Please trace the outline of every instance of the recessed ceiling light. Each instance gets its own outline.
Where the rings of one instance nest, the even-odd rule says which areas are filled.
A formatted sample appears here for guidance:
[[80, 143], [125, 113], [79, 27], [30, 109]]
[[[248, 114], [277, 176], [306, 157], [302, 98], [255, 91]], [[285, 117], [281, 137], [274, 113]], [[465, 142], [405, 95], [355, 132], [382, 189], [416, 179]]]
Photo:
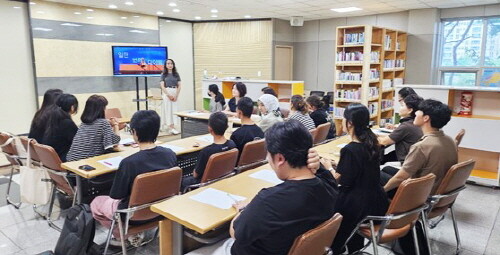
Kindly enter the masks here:
[[217, 18], [218, 16], [219, 15], [214, 14], [210, 16], [213, 18]]
[[212, 8], [211, 13], [218, 13], [218, 10], [217, 9], [213, 9]]
[[116, 5], [112, 4], [111, 3], [108, 7], [112, 9], [116, 9], [118, 7]]
[[52, 29], [48, 28], [36, 27], [34, 28], [33, 29], [33, 30], [42, 31], [52, 31]]
[[347, 12], [358, 11], [363, 9], [356, 7], [348, 7], [344, 8], [334, 8], [330, 10], [341, 13]]
[[30, 2], [31, 5], [36, 5], [36, 3], [34, 2]]
[[16, 9], [20, 9], [22, 7], [18, 6], [15, 6], [12, 8]]
[[91, 9], [86, 9], [87, 12], [93, 12], [95, 10]]
[[74, 12], [75, 15], [81, 15], [83, 13], [79, 12]]
[[155, 14], [160, 15], [164, 15], [164, 12], [160, 11], [156, 11], [158, 12]]
[[147, 33], [147, 32], [139, 30], [129, 30], [129, 32], [134, 33]]
[[134, 3], [130, 1], [128, 1], [124, 3], [126, 4], [124, 5], [133, 6], [134, 4]]
[[252, 17], [249, 15], [246, 15], [243, 17], [248, 19]]
[[122, 17], [120, 18], [122, 19], [126, 19], [128, 18], [124, 16]]
[[102, 36], [113, 36], [114, 34], [103, 33], [99, 33], [95, 35]]
[[172, 11], [176, 13], [179, 13], [181, 11], [178, 9], [173, 9]]
[[136, 15], [132, 17], [136, 18], [140, 18], [140, 16]]
[[44, 14], [46, 12], [42, 11], [37, 11], [38, 14]]
[[201, 17], [199, 16], [195, 16], [194, 19], [199, 20], [201, 20]]
[[167, 23], [173, 22], [170, 20], [166, 20]]
[[93, 19], [95, 17], [89, 16], [88, 15], [87, 19]]
[[66, 26], [79, 27], [83, 25], [72, 23], [63, 23], [59, 25], [64, 26]]
[[170, 2], [168, 5], [171, 7], [175, 7], [178, 5], [174, 2]]
[[134, 24], [134, 22], [132, 21], [128, 22], [131, 24]]

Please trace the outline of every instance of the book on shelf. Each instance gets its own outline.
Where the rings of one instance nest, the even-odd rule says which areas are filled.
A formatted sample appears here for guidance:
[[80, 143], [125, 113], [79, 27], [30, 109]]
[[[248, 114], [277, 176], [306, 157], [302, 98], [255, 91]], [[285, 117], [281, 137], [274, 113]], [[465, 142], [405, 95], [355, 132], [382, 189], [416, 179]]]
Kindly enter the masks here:
[[349, 72], [345, 72], [340, 70], [336, 70], [336, 76], [338, 81], [361, 81], [362, 75], [361, 73]]
[[382, 110], [385, 110], [389, 108], [393, 108], [394, 104], [394, 102], [391, 98], [390, 100], [388, 99], [385, 99], [381, 100], [381, 106]]
[[334, 117], [337, 118], [343, 118], [344, 114], [345, 108], [341, 107], [334, 107]]
[[395, 59], [395, 63], [394, 65], [396, 66], [393, 66], [397, 68], [401, 67], [405, 67], [405, 60], [403, 59], [397, 59], [396, 61]]
[[379, 91], [378, 87], [369, 87], [369, 97], [371, 98], [380, 96], [379, 95]]
[[384, 68], [394, 68], [395, 66], [395, 60], [389, 59], [385, 59], [384, 62]]
[[374, 69], [370, 69], [370, 79], [379, 79], [380, 77], [380, 71], [378, 69], [372, 68]]
[[390, 79], [383, 79], [382, 84], [382, 88], [385, 89], [389, 89], [393, 87], [392, 84], [392, 80]]
[[364, 33], [346, 33], [344, 36], [344, 45], [359, 45], [364, 43]]
[[360, 100], [361, 98], [361, 91], [358, 89], [352, 89], [348, 90], [344, 89], [338, 89], [340, 90], [336, 90], [336, 94], [335, 98], [337, 99], [344, 100], [342, 99], [356, 100]]
[[363, 61], [363, 53], [359, 51], [350, 52], [340, 51], [342, 52], [337, 52], [337, 56], [336, 60], [339, 61], [347, 62], [348, 61]]
[[401, 50], [400, 45], [401, 45], [400, 42], [396, 42], [396, 50]]
[[390, 50], [391, 49], [392, 39], [390, 36], [391, 35], [385, 35], [384, 45], [384, 49], [386, 50]]
[[393, 80], [393, 84], [394, 86], [403, 85], [403, 78], [394, 78]]
[[376, 63], [380, 62], [380, 52], [378, 51], [372, 51], [370, 54], [370, 59], [371, 63]]
[[368, 104], [368, 108], [370, 115], [371, 116], [377, 114], [378, 114], [378, 104], [379, 106], [378, 102], [373, 102]]

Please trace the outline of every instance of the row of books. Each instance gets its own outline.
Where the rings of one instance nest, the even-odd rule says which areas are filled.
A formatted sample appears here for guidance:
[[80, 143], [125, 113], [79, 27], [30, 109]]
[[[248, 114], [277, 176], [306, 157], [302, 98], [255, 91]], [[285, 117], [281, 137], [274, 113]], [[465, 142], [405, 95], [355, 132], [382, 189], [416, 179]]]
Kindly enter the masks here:
[[386, 50], [390, 50], [391, 49], [392, 41], [392, 37], [391, 39], [390, 35], [385, 35], [384, 45], [384, 49]]
[[348, 90], [344, 89], [339, 89], [341, 90], [337, 90], [335, 96], [336, 99], [343, 99], [360, 100], [361, 98], [361, 91], [358, 89], [352, 89]]
[[379, 79], [380, 77], [380, 71], [378, 69], [372, 68], [374, 69], [370, 69], [370, 79]]
[[[340, 51], [342, 52], [337, 52], [336, 59], [338, 61], [363, 61], [364, 57], [364, 56], [363, 52], [359, 51], [350, 52]], [[371, 63], [378, 63], [380, 60], [380, 52], [378, 51], [374, 51], [370, 53], [370, 59]]]
[[373, 102], [368, 104], [368, 108], [370, 115], [374, 115], [378, 113], [378, 102]]
[[345, 108], [341, 107], [335, 107], [333, 113], [334, 111], [334, 117], [337, 118], [342, 118], [344, 116]]
[[363, 32], [361, 33], [349, 33], [344, 35], [344, 45], [362, 44], [364, 43], [364, 34]]
[[393, 88], [395, 86], [399, 85], [403, 85], [403, 78], [396, 78], [392, 79], [383, 79], [382, 84], [382, 88], [385, 89]]
[[345, 72], [340, 70], [336, 70], [336, 74], [337, 80], [350, 81], [361, 81], [362, 75], [361, 73], [349, 72]]
[[379, 95], [379, 91], [378, 87], [369, 87], [369, 97], [378, 97]]
[[384, 68], [396, 68], [405, 67], [405, 60], [403, 59], [391, 60], [388, 59], [384, 60]]
[[394, 106], [394, 100], [390, 99], [391, 100], [387, 99], [383, 99], [382, 101], [381, 99], [381, 103], [382, 109], [386, 109], [391, 108]]

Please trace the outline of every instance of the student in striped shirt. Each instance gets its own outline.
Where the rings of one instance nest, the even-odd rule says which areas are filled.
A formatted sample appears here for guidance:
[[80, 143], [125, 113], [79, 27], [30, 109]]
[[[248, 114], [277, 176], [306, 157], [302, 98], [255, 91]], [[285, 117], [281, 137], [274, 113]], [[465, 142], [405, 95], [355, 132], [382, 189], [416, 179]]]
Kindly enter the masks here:
[[306, 102], [302, 96], [298, 95], [294, 95], [291, 99], [291, 110], [290, 114], [289, 119], [295, 119], [299, 121], [301, 123], [309, 130], [311, 130], [315, 128], [315, 124], [312, 118], [309, 116], [308, 109]]

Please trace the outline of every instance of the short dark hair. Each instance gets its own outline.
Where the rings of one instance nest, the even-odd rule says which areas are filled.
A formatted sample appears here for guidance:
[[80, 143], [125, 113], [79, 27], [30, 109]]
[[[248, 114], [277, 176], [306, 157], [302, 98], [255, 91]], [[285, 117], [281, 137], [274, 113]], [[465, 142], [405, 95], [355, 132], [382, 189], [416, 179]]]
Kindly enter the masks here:
[[236, 82], [233, 86], [233, 87], [236, 86], [236, 88], [238, 91], [240, 95], [240, 98], [245, 96], [247, 92], [246, 85], [244, 83], [240, 82]]
[[60, 95], [56, 102], [56, 105], [64, 111], [68, 113], [71, 111], [71, 107], [73, 107], [75, 112], [75, 114], [78, 110], [78, 101], [76, 97], [74, 95], [70, 94], [64, 94]]
[[398, 93], [402, 99], [403, 99], [412, 94], [418, 94], [410, 87], [405, 87], [401, 88], [398, 92]]
[[260, 90], [265, 94], [270, 94], [276, 97], [278, 97], [277, 93], [275, 92], [273, 88], [269, 87], [265, 87]]
[[237, 109], [241, 111], [244, 117], [251, 117], [254, 107], [252, 99], [251, 99], [248, 97], [243, 97], [241, 98], [240, 98], [237, 105]]
[[312, 136], [305, 126], [297, 120], [293, 119], [285, 122], [279, 122], [270, 127], [265, 133], [267, 151], [273, 156], [279, 153], [283, 155], [285, 159], [291, 167], [296, 168], [303, 167], [307, 165], [308, 150], [309, 151], [313, 144]]
[[413, 119], [415, 116], [416, 111], [418, 111], [419, 104], [423, 101], [423, 98], [422, 98], [416, 94], [411, 94], [406, 97], [403, 100], [407, 108], [412, 109], [411, 116]]
[[133, 114], [131, 119], [130, 126], [131, 130], [134, 130], [139, 142], [155, 142], [159, 133], [160, 125], [160, 117], [155, 111], [151, 110], [140, 110]]
[[211, 128], [216, 135], [220, 135], [220, 136], [224, 135], [225, 132], [228, 126], [228, 120], [227, 116], [224, 113], [220, 112], [215, 112], [210, 115], [208, 122], [209, 127]]
[[424, 115], [430, 116], [430, 122], [432, 127], [440, 129], [446, 125], [450, 121], [452, 112], [449, 107], [445, 104], [437, 100], [431, 99], [426, 99], [421, 102], [418, 107], [420, 111], [422, 111]]
[[96, 120], [101, 118], [105, 118], [105, 109], [108, 103], [107, 99], [103, 96], [97, 95], [92, 95], [87, 99], [85, 107], [83, 112], [81, 116], [81, 121], [84, 123], [88, 124], [92, 123]]

